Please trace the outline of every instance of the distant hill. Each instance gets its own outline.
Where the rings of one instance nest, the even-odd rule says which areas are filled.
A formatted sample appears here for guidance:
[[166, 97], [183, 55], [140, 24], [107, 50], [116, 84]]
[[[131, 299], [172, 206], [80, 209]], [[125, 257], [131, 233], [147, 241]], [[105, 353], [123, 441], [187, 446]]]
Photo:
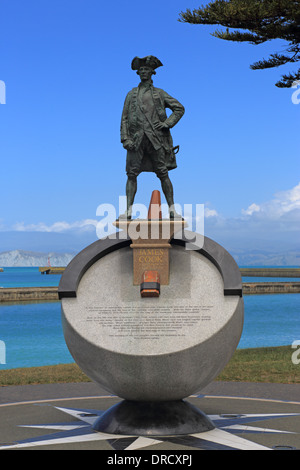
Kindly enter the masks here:
[[263, 251], [235, 252], [233, 249], [230, 254], [231, 254], [239, 266], [290, 266], [300, 266], [300, 252], [292, 251], [281, 253]]
[[46, 253], [36, 252], [21, 250], [14, 250], [10, 251], [0, 252], [0, 267], [25, 267], [44, 266], [48, 266], [48, 259], [50, 260], [50, 264], [54, 267], [59, 266], [63, 267], [68, 265], [68, 264], [75, 255], [75, 253], [60, 253], [50, 252]]
[[[55, 267], [59, 266], [63, 267], [68, 265], [76, 253], [41, 252], [37, 252], [21, 250], [4, 251], [0, 253], [0, 267], [24, 267], [47, 266], [49, 257], [51, 266]], [[278, 253], [261, 250], [246, 251], [242, 250], [229, 250], [228, 250], [239, 266], [300, 266], [300, 253], [297, 251], [290, 251], [282, 253]]]
[[[14, 231], [0, 231], [0, 267], [19, 266], [44, 266], [48, 264], [48, 256], [52, 266], [66, 266], [75, 255], [98, 239], [94, 230], [82, 231], [75, 231], [66, 233]], [[298, 233], [281, 233], [279, 240], [279, 235], [271, 237], [262, 237], [251, 234], [242, 233], [238, 230], [226, 230], [216, 227], [209, 227], [208, 222], [206, 226], [205, 235], [221, 245], [233, 256], [239, 266], [300, 266], [300, 243]]]
[[0, 253], [7, 251], [18, 250], [31, 251], [44, 254], [51, 250], [51, 252], [60, 253], [77, 253], [90, 244], [98, 239], [95, 233], [90, 231], [82, 232], [63, 233], [30, 231], [32, 232], [20, 231], [0, 231]]

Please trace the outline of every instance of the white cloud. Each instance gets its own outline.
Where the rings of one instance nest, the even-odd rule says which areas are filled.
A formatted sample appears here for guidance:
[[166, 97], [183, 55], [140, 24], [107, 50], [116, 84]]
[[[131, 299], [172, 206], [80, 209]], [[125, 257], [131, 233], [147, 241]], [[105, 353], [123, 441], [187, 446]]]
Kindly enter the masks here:
[[250, 250], [271, 249], [275, 251], [290, 250], [299, 250], [300, 242], [300, 183], [288, 190], [276, 193], [269, 201], [261, 202], [260, 201], [251, 203], [247, 209], [243, 209], [237, 217], [225, 217], [220, 214], [214, 217], [206, 217], [205, 222], [205, 235], [232, 249], [243, 249]]
[[[214, 208], [210, 208], [209, 203], [203, 205], [203, 210], [195, 214], [184, 214], [189, 224], [188, 230], [193, 230], [209, 237], [226, 246], [231, 246], [235, 249], [239, 247], [250, 249], [259, 249], [263, 247], [278, 249], [293, 247], [299, 247], [300, 243], [299, 231], [300, 227], [300, 183], [291, 189], [279, 192], [266, 202], [254, 201], [236, 217], [225, 217]], [[58, 221], [52, 224], [42, 222], [34, 224], [18, 223], [9, 228], [0, 223], [0, 232], [11, 230], [19, 232], [65, 233], [71, 235], [76, 235], [76, 239], [92, 234], [98, 237], [101, 232], [106, 237], [106, 218], [100, 220], [94, 219], [86, 219], [74, 222]]]
[[276, 199], [274, 199], [274, 203], [276, 203], [282, 213], [286, 213], [287, 212], [292, 211], [295, 209], [300, 209], [300, 182], [299, 184], [290, 190], [285, 191], [278, 193]]
[[26, 224], [22, 222], [17, 223], [11, 228], [16, 231], [26, 232], [30, 231], [47, 232], [53, 232], [60, 233], [68, 231], [77, 230], [75, 229], [88, 230], [95, 229], [96, 225], [97, 225], [97, 221], [93, 219], [85, 219], [85, 220], [73, 222], [74, 223], [70, 223], [63, 221], [59, 221], [52, 224], [48, 225], [42, 222], [35, 224]]
[[274, 220], [279, 220], [277, 221], [288, 219], [294, 220], [300, 222], [299, 216], [300, 206], [300, 183], [290, 190], [282, 191], [274, 195], [274, 197], [270, 201], [264, 202], [260, 204], [252, 203], [246, 210], [242, 209], [242, 215], [257, 218], [255, 219]]
[[254, 203], [250, 205], [246, 210], [242, 209], [242, 214], [247, 215], [251, 215], [255, 212], [259, 212], [260, 210], [260, 206], [258, 206], [258, 205]]
[[204, 210], [204, 214], [206, 218], [215, 217], [219, 216], [217, 211], [213, 209], [205, 208]]

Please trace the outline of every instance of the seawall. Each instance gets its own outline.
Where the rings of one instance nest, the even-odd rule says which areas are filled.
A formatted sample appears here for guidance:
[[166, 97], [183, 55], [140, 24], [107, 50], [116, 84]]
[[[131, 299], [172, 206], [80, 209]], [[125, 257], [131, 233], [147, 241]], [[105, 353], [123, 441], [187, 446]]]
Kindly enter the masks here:
[[265, 267], [267, 268], [240, 268], [241, 275], [245, 277], [280, 277], [282, 278], [287, 277], [292, 278], [296, 278], [300, 277], [300, 268], [269, 268]]
[[39, 272], [41, 272], [41, 274], [62, 274], [64, 272], [65, 268], [66, 267], [39, 267]]
[[7, 302], [34, 301], [41, 301], [58, 300], [58, 287], [21, 287], [17, 288], [0, 288], [0, 303]]
[[[0, 303], [10, 302], [33, 301], [58, 301], [58, 287], [20, 287], [18, 288], [0, 288]], [[300, 282], [267, 282], [265, 283], [243, 283], [243, 295], [260, 294], [277, 294], [300, 293]]]
[[[285, 278], [283, 277], [296, 278], [300, 278], [300, 268], [267, 268], [269, 267], [262, 268], [258, 268], [252, 267], [254, 268], [240, 268], [241, 275], [245, 277], [278, 277]], [[39, 267], [39, 271], [42, 274], [62, 274], [66, 267]]]
[[262, 282], [258, 283], [243, 283], [243, 295], [258, 294], [283, 294], [296, 293], [300, 293], [300, 282], [267, 282], [263, 283]]

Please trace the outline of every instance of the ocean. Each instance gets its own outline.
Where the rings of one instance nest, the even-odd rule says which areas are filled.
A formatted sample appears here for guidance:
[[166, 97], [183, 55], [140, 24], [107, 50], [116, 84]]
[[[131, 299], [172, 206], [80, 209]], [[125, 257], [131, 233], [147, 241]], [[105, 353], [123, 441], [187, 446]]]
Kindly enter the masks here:
[[[70, 363], [74, 361], [68, 350], [64, 340], [61, 323], [61, 311], [60, 302], [30, 302], [0, 304], [0, 370], [17, 368]], [[300, 294], [267, 294], [263, 295], [244, 295], [244, 301], [245, 307], [243, 332], [238, 347], [239, 349], [261, 347], [291, 345], [295, 341], [300, 341]], [[4, 272], [0, 273], [0, 287], [19, 287], [58, 286], [61, 275], [42, 275], [37, 268], [5, 268]], [[289, 281], [287, 278], [248, 278], [243, 278], [244, 282]]]

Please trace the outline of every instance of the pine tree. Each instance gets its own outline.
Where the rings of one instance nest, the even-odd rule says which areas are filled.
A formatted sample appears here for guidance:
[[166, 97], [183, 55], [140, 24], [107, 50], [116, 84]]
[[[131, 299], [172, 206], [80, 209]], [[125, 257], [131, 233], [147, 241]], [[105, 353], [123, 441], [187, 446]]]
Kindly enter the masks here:
[[[281, 39], [288, 42], [285, 52], [271, 54], [269, 58], [258, 61], [249, 67], [254, 70], [270, 68], [300, 61], [300, 0], [217, 0], [192, 11], [188, 9], [184, 12], [180, 13], [179, 21], [194, 24], [199, 24], [220, 25], [226, 27], [226, 30], [216, 30], [212, 35], [221, 39], [240, 42], [248, 42], [255, 45], [260, 44], [275, 39]], [[280, 80], [276, 83], [276, 87], [292, 87], [293, 83], [300, 79], [300, 68], [296, 71], [282, 76]], [[231, 32], [229, 28], [235, 29]]]

